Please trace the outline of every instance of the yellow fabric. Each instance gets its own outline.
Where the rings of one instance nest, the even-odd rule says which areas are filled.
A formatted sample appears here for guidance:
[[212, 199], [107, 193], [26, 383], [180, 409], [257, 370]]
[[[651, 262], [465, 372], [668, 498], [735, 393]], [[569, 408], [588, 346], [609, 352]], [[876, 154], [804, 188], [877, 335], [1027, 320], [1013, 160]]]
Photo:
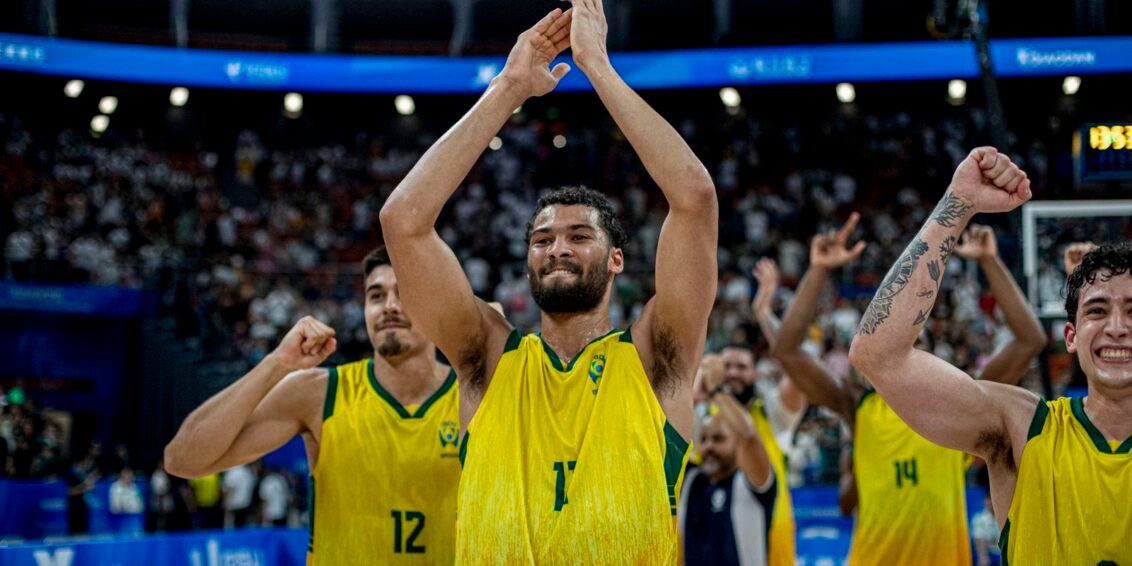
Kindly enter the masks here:
[[796, 560], [795, 539], [796, 528], [785, 456], [777, 442], [774, 432], [766, 415], [763, 400], [759, 399], [752, 406], [750, 412], [758, 433], [765, 447], [776, 477], [776, 497], [768, 537], [768, 566], [793, 566]]
[[1040, 402], [1018, 468], [1018, 475], [1007, 524], [1002, 536], [1004, 564], [1017, 565], [1076, 564], [1086, 565], [1111, 564], [1132, 564], [1132, 494], [1132, 437], [1123, 442], [1107, 441], [1086, 416], [1081, 398], [1063, 398], [1052, 401]]
[[461, 564], [676, 564], [677, 554], [676, 502], [690, 446], [667, 422], [628, 332], [615, 331], [588, 344], [573, 361], [563, 364], [537, 335], [512, 334], [478, 410], [468, 426], [462, 447], [464, 469], [460, 484], [457, 532], [457, 562]]
[[858, 512], [848, 564], [853, 565], [934, 564], [971, 565], [965, 494], [966, 454], [938, 446], [921, 437], [905, 424], [879, 395], [868, 392], [857, 409], [854, 439], [853, 463], [858, 493]]
[[221, 492], [220, 474], [215, 473], [190, 479], [189, 482], [194, 494], [194, 498], [197, 505], [201, 507], [213, 507], [219, 504]]
[[327, 398], [317, 465], [313, 471], [313, 513], [310, 563], [321, 565], [379, 564], [450, 564], [454, 561], [456, 501], [460, 472], [458, 439], [459, 435], [458, 391], [453, 372], [432, 397], [413, 412], [402, 406], [376, 382], [372, 359], [331, 368], [334, 399]]

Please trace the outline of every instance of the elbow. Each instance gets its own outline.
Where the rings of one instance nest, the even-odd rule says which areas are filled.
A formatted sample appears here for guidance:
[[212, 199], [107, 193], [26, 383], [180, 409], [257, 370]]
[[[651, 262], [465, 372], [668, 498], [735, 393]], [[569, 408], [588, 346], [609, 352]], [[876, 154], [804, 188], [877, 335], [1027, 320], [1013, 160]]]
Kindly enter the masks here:
[[168, 474], [185, 479], [190, 479], [198, 476], [203, 475], [200, 471], [194, 470], [181, 451], [172, 442], [164, 448], [162, 464], [163, 468]]
[[856, 335], [852, 341], [849, 352], [849, 359], [851, 366], [864, 376], [871, 381], [871, 376], [876, 375], [876, 370], [880, 362], [883, 357], [883, 353], [878, 351], [879, 345], [876, 340]]
[[693, 171], [679, 189], [678, 197], [669, 199], [671, 208], [680, 208], [691, 210], [717, 209], [718, 205], [716, 188], [712, 179], [704, 167], [700, 164], [697, 171]]
[[1030, 357], [1036, 357], [1045, 350], [1049, 343], [1049, 339], [1044, 330], [1039, 327], [1024, 338], [1024, 345]]
[[432, 223], [423, 219], [412, 207], [407, 204], [403, 198], [399, 198], [395, 194], [390, 196], [379, 212], [379, 220], [384, 239], [388, 242], [403, 236], [409, 236], [426, 232], [432, 229]]

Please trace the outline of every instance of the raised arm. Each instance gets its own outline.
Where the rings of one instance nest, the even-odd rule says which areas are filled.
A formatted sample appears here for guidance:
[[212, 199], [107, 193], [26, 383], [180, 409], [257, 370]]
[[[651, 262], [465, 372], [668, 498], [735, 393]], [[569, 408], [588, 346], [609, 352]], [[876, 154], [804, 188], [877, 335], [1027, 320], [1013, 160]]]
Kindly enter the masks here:
[[964, 372], [929, 353], [914, 349], [914, 343], [935, 302], [944, 268], [963, 230], [974, 214], [981, 212], [1005, 212], [1016, 208], [1031, 197], [1029, 178], [1004, 155], [989, 146], [973, 150], [958, 167], [949, 188], [932, 214], [890, 271], [864, 315], [850, 351], [850, 361], [871, 383], [907, 425], [935, 444], [976, 454], [996, 465], [1009, 462], [1011, 442], [1017, 429], [1017, 416], [1036, 406], [1037, 397], [1023, 389], [970, 379]]
[[784, 316], [778, 337], [771, 350], [771, 355], [780, 362], [795, 384], [811, 402], [827, 407], [836, 413], [852, 428], [854, 423], [855, 396], [846, 381], [838, 378], [821, 361], [802, 349], [806, 331], [816, 316], [817, 308], [822, 290], [828, 281], [830, 272], [857, 258], [865, 248], [865, 242], [858, 242], [851, 248], [847, 247], [847, 242], [859, 219], [859, 215], [854, 212], [839, 231], [816, 235], [811, 242], [810, 266], [796, 290], [795, 297]]
[[189, 415], [163, 452], [166, 472], [181, 477], [195, 477], [218, 471], [255, 459], [285, 443], [297, 434], [313, 427], [325, 396], [326, 372], [315, 367], [336, 350], [337, 343], [332, 329], [311, 317], [304, 317], [287, 333], [278, 347], [247, 374], [208, 400]]
[[588, 78], [616, 123], [636, 151], [649, 174], [662, 191], [669, 205], [669, 212], [661, 230], [656, 255], [656, 296], [648, 303], [635, 329], [652, 338], [645, 344], [638, 344], [640, 353], [654, 383], [675, 376], [685, 386], [690, 386], [704, 345], [709, 314], [716, 295], [717, 263], [718, 205], [713, 182], [707, 170], [676, 131], [623, 81], [610, 62], [605, 46], [606, 23], [601, 0], [574, 0], [571, 44], [575, 62]]
[[1071, 275], [1081, 263], [1086, 254], [1097, 248], [1096, 243], [1090, 242], [1074, 242], [1067, 246], [1063, 256], [1063, 265], [1067, 278]]
[[977, 377], [983, 380], [1002, 383], [1015, 384], [1023, 377], [1032, 359], [1044, 349], [1048, 341], [1042, 326], [1013, 277], [1000, 259], [993, 229], [989, 226], [973, 225], [964, 234], [954, 252], [961, 257], [976, 259], [988, 281], [990, 289], [1003, 312], [1007, 325], [1014, 338], [994, 355]]
[[780, 319], [773, 312], [773, 299], [779, 285], [780, 278], [776, 263], [773, 259], [763, 258], [758, 261], [752, 273], [758, 283], [756, 294], [751, 304], [752, 314], [767, 342], [769, 347], [773, 347], [778, 334], [781, 323]]
[[750, 484], [757, 487], [766, 486], [772, 470], [768, 455], [748, 411], [746, 411], [732, 395], [721, 391], [713, 396], [713, 401], [719, 410], [718, 416], [736, 438], [737, 453], [736, 462], [745, 475]]
[[549, 70], [549, 63], [569, 45], [571, 12], [555, 9], [534, 26], [520, 35], [508, 58], [504, 68], [473, 107], [426, 152], [390, 196], [380, 212], [381, 227], [392, 264], [399, 280], [402, 300], [424, 332], [455, 365], [462, 379], [469, 378], [478, 385], [486, 385], [484, 352], [500, 351], [511, 328], [501, 315], [476, 298], [456, 256], [435, 230], [435, 224], [441, 211], [489, 143], [511, 115], [527, 98], [549, 93], [570, 68], [563, 62]]

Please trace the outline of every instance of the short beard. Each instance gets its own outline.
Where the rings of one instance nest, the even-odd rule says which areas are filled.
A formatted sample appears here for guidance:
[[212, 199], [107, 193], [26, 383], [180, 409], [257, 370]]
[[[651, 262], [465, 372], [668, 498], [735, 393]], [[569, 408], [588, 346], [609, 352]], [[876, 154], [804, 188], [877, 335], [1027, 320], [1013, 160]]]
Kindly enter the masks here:
[[529, 279], [531, 293], [536, 303], [543, 312], [555, 314], [567, 314], [591, 311], [601, 303], [605, 296], [608, 280], [607, 254], [606, 260], [601, 261], [588, 272], [583, 269], [577, 282], [550, 286], [542, 284], [541, 277], [533, 277]]
[[409, 349], [409, 345], [399, 340], [393, 332], [390, 332], [385, 338], [377, 347], [377, 351], [378, 355], [384, 358], [388, 357], [397, 356], [406, 353]]

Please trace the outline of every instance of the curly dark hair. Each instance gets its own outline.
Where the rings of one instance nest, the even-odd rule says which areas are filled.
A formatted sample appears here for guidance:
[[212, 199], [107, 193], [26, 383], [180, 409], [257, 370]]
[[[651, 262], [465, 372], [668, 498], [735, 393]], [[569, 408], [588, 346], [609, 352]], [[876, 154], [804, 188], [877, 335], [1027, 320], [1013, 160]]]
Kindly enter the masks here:
[[1083, 258], [1081, 263], [1067, 279], [1065, 309], [1070, 321], [1076, 324], [1081, 289], [1086, 285], [1091, 285], [1100, 277], [1106, 281], [1117, 275], [1132, 272], [1132, 247], [1127, 243], [1103, 245], [1086, 254]]
[[387, 252], [385, 246], [379, 246], [368, 253], [362, 261], [363, 273], [363, 277], [368, 277], [375, 268], [386, 265], [391, 265], [391, 261]]
[[589, 207], [595, 210], [599, 213], [601, 228], [605, 232], [614, 248], [623, 248], [628, 239], [627, 234], [620, 222], [611, 202], [607, 196], [595, 190], [582, 186], [567, 186], [555, 190], [545, 195], [538, 200], [536, 211], [528, 221], [526, 231], [527, 240], [529, 241], [533, 228], [533, 220], [542, 211], [549, 206], [556, 205], [581, 205]]

